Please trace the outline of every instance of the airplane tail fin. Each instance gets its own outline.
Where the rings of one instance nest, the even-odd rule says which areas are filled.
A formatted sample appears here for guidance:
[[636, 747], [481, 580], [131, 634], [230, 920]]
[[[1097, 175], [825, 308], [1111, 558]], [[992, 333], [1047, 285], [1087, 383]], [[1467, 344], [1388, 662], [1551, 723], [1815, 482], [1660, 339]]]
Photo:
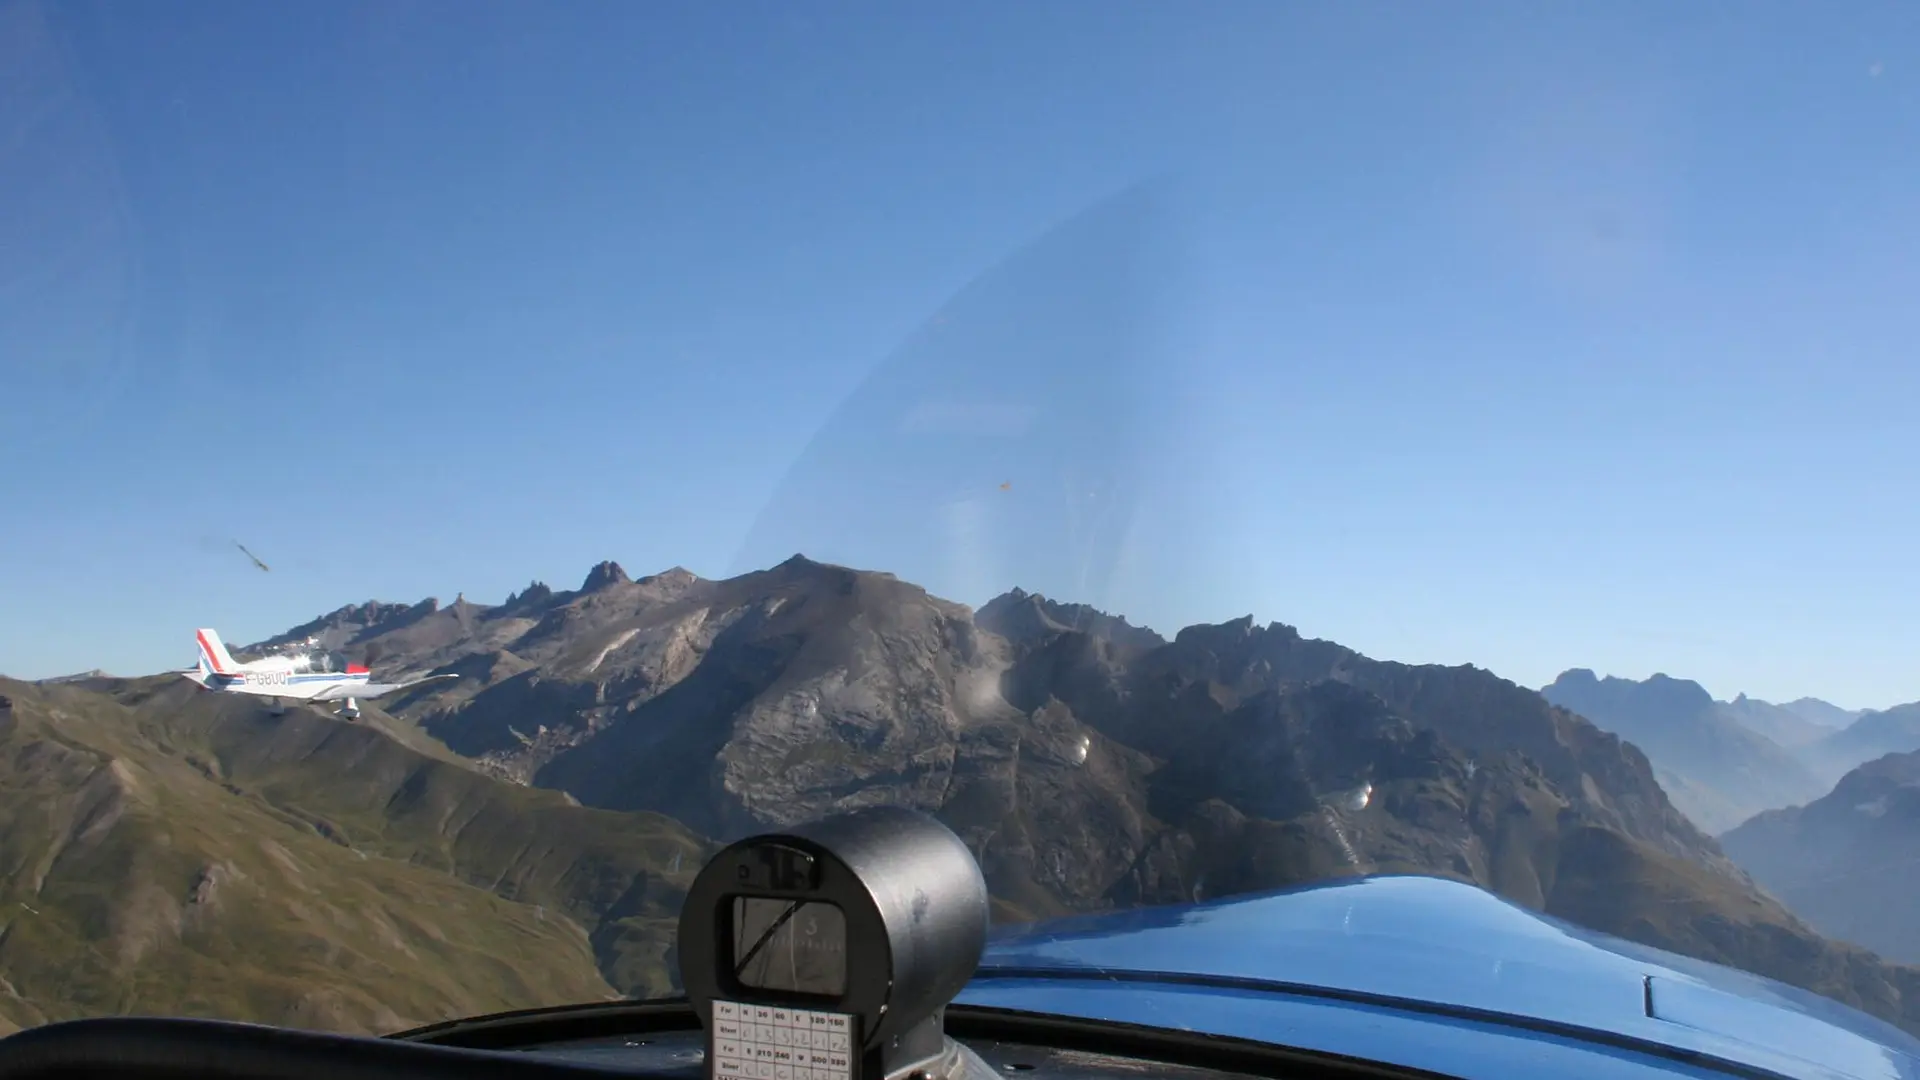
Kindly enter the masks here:
[[196, 631], [196, 641], [203, 665], [216, 675], [238, 674], [239, 666], [229, 654], [216, 631], [202, 628]]

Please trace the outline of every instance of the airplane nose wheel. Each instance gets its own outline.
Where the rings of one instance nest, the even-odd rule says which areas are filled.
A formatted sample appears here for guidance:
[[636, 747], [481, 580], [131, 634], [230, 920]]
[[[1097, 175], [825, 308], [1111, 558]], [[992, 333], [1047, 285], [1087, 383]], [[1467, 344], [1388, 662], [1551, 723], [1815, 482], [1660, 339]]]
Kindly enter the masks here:
[[348, 697], [337, 715], [349, 721], [355, 721], [360, 717], [360, 712], [354, 699]]

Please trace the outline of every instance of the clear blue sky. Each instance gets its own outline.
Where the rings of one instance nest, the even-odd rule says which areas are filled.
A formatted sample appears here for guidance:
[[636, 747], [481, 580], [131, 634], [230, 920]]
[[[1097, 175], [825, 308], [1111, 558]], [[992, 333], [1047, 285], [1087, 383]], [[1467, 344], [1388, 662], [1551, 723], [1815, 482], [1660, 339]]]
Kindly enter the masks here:
[[[363, 598], [497, 600], [534, 577], [572, 588], [595, 560], [723, 574], [789, 469], [842, 402], [968, 281], [1108, 194], [1149, 176], [1178, 176], [1190, 271], [1157, 378], [1177, 424], [1153, 454], [1126, 567], [1096, 599], [1160, 629], [1252, 613], [1392, 659], [1478, 664], [1535, 686], [1567, 667], [1697, 678], [1718, 696], [1816, 694], [1856, 708], [1920, 699], [1915, 328], [1920, 328], [1920, 9], [1897, 3], [1481, 4], [1007, 3], [909, 15], [896, 4], [111, 3], [10, 0], [0, 18], [0, 297], [0, 671], [31, 677], [96, 666], [128, 673], [186, 664], [196, 624], [248, 641]], [[1036, 563], [959, 570], [905, 544], [883, 566], [972, 604], [1004, 586], [1071, 587]], [[262, 575], [224, 545], [233, 537], [274, 566]]]

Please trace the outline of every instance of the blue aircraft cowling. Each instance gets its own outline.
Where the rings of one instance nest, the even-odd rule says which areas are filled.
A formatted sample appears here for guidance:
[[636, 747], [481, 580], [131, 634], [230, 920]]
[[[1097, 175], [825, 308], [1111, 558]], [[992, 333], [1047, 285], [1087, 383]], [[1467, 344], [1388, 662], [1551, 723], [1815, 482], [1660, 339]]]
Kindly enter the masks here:
[[1255, 1039], [1463, 1076], [1570, 1075], [1623, 1078], [1681, 1074], [1920, 1080], [1920, 1040], [1848, 1006], [1762, 977], [1615, 939], [1532, 912], [1470, 885], [1436, 878], [1394, 876], [1362, 878], [1173, 908], [1150, 908], [997, 928], [979, 970], [960, 1001]]

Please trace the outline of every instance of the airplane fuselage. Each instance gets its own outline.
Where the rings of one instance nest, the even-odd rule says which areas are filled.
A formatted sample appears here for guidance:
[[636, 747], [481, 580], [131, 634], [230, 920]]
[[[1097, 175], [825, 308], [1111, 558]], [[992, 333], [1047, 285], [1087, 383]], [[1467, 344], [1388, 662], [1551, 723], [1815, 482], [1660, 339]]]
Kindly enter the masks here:
[[199, 681], [207, 690], [233, 692], [300, 700], [310, 699], [323, 692], [336, 687], [365, 686], [371, 678], [367, 673], [298, 672], [289, 670], [246, 670], [227, 674], [202, 671]]

